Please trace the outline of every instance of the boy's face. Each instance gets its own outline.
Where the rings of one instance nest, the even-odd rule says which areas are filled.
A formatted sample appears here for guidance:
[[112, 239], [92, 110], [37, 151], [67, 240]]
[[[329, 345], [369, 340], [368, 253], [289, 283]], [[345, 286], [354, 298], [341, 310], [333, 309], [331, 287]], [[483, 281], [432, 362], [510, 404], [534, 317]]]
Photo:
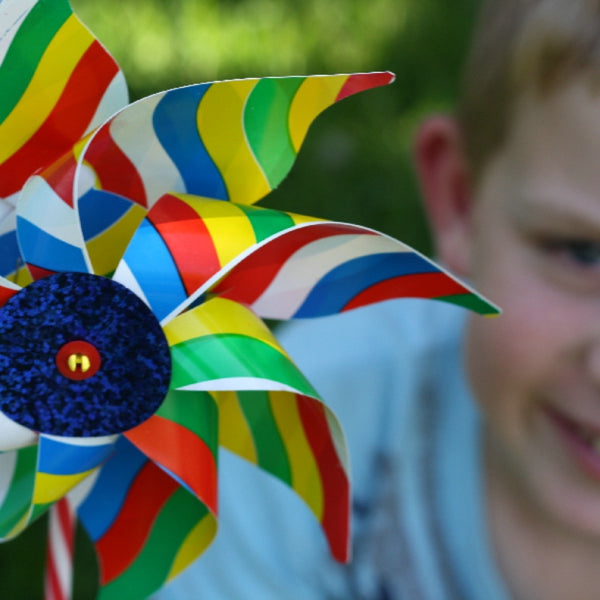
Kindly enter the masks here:
[[542, 99], [528, 93], [519, 100], [506, 144], [490, 163], [476, 191], [468, 237], [469, 274], [475, 287], [504, 310], [499, 319], [471, 318], [467, 340], [468, 369], [475, 394], [484, 411], [488, 427], [491, 474], [530, 508], [541, 509], [564, 525], [600, 536], [600, 94], [595, 95], [582, 81], [576, 81]]

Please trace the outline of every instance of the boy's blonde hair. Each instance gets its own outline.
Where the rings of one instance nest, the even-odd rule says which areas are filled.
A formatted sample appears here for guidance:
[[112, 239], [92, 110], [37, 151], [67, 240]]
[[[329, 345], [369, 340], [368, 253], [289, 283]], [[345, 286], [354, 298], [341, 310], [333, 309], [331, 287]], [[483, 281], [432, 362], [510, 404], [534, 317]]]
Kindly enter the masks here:
[[600, 0], [484, 0], [470, 54], [467, 60], [457, 114], [458, 121], [462, 132], [466, 155], [476, 182], [494, 152], [500, 148], [508, 132], [516, 99], [526, 90], [532, 90], [541, 95], [547, 94], [577, 75], [585, 74], [593, 84], [600, 82]]

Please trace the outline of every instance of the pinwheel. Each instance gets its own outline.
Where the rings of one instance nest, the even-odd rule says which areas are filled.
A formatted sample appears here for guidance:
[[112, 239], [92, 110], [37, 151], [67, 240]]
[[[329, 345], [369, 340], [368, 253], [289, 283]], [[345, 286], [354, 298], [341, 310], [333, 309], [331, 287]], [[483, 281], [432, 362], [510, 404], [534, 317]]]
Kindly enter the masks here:
[[[390, 73], [250, 79], [200, 84], [162, 92], [127, 106], [123, 75], [111, 57], [75, 17], [66, 0], [3, 0], [0, 8], [0, 142], [0, 194], [2, 198], [0, 316], [0, 538], [10, 540], [53, 505], [75, 512], [94, 544], [99, 563], [101, 599], [144, 598], [184, 569], [207, 547], [216, 532], [218, 447], [226, 447], [282, 480], [304, 499], [321, 523], [335, 559], [347, 560], [349, 484], [343, 433], [334, 417], [267, 327], [262, 319], [308, 318], [336, 313], [392, 298], [415, 296], [450, 301], [485, 314], [497, 309], [411, 248], [374, 230], [255, 207], [288, 173], [312, 121], [322, 110], [344, 97], [392, 81]], [[49, 597], [64, 585], [57, 567], [49, 585]], [[59, 562], [58, 550], [49, 558]]]

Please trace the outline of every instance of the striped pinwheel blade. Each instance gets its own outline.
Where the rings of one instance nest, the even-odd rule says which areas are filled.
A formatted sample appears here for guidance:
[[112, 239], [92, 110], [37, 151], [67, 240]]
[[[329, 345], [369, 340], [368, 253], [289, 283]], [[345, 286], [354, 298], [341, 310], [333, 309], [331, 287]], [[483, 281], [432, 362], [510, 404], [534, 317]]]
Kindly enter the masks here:
[[92, 475], [98, 468], [114, 451], [114, 436], [94, 438], [62, 438], [41, 434], [37, 445], [23, 448], [10, 452], [0, 453], [0, 475], [2, 482], [0, 489], [4, 495], [0, 502], [0, 535], [4, 538], [11, 538], [22, 531], [34, 520], [83, 480]]
[[[110, 119], [93, 135], [80, 160], [93, 169], [96, 188], [126, 197], [149, 209], [161, 195], [169, 192], [186, 193], [245, 204], [254, 204], [280, 183], [290, 170], [310, 125], [320, 112], [337, 101], [358, 92], [390, 83], [394, 78], [390, 73], [352, 74], [236, 80], [201, 84], [171, 90], [151, 96], [131, 105]], [[88, 185], [79, 185], [77, 199], [90, 192]]]
[[17, 217], [16, 222], [18, 242], [21, 254], [33, 279], [37, 280], [50, 274], [67, 271], [88, 273], [92, 272], [83, 237], [76, 208], [64, 201], [43, 176], [44, 174], [31, 177], [24, 186], [17, 208]]
[[38, 450], [37, 446], [29, 446], [16, 450], [0, 453], [0, 541], [6, 541], [14, 537], [24, 530], [30, 521], [30, 515], [33, 498]]
[[113, 456], [103, 466], [92, 487], [78, 504], [78, 516], [93, 542], [99, 563], [100, 583], [99, 600], [141, 600], [146, 598], [189, 565], [211, 540], [216, 532], [215, 519], [210, 510], [170, 475], [139, 451], [122, 436], [117, 443]]
[[[0, 39], [0, 186], [0, 199], [4, 207], [11, 209], [15, 199], [28, 177], [37, 171], [54, 163], [71, 150], [72, 146], [127, 102], [127, 92], [124, 79], [115, 61], [78, 19], [73, 14], [68, 0], [3, 0], [0, 9], [2, 28]], [[14, 233], [1, 231], [0, 247], [11, 246], [15, 252]], [[9, 265], [10, 272], [4, 268], [0, 274], [11, 274], [15, 265]]]
[[226, 299], [212, 298], [206, 302], [180, 315], [165, 325], [164, 332], [171, 350], [172, 366], [171, 389], [212, 391], [221, 390], [269, 390], [288, 391], [317, 397], [316, 392], [300, 372], [263, 322], [244, 306]]
[[272, 237], [242, 259], [224, 269], [218, 282], [207, 291], [213, 294], [245, 304], [261, 317], [276, 319], [309, 318], [330, 315], [393, 298], [416, 297], [440, 300], [456, 304], [483, 314], [497, 314], [497, 308], [431, 261], [410, 247], [381, 233], [360, 226], [331, 222], [302, 224]]
[[202, 286], [226, 265], [243, 255], [251, 248], [276, 233], [295, 226], [310, 219], [289, 213], [197, 197], [183, 194], [167, 194], [160, 199], [148, 214], [135, 234], [113, 278], [132, 290], [150, 306], [159, 320], [167, 320], [188, 304]]
[[0, 307], [2, 306], [13, 296], [22, 288], [15, 283], [4, 277], [0, 276]]
[[337, 560], [346, 561], [349, 557], [349, 509], [350, 501], [348, 459], [345, 439], [339, 423], [331, 411], [316, 398], [285, 392], [251, 391], [247, 392], [219, 392], [215, 394], [218, 402], [220, 415], [220, 443], [226, 448], [260, 467], [290, 486], [307, 504], [321, 524], [329, 543], [332, 554]]
[[[148, 420], [125, 433], [125, 437], [145, 455], [174, 477], [182, 485], [206, 505], [213, 514], [217, 514], [217, 464], [219, 421], [218, 409], [212, 397], [206, 392], [180, 392], [172, 390], [156, 413]], [[181, 458], [194, 456], [194, 461]]]

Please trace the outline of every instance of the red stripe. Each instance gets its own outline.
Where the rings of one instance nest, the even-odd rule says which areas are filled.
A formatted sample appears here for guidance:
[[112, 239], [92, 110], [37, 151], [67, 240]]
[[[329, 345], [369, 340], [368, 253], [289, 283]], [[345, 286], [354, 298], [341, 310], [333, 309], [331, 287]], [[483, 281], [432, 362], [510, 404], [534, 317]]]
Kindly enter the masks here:
[[95, 546], [99, 561], [101, 585], [105, 585], [123, 573], [135, 560], [142, 549], [156, 518], [167, 501], [179, 486], [169, 475], [149, 461], [138, 474], [131, 486], [119, 514], [107, 532], [96, 542]]
[[43, 278], [56, 273], [55, 271], [48, 270], [41, 267], [36, 266], [29, 263], [25, 263], [33, 280], [36, 281]]
[[293, 254], [306, 245], [319, 239], [331, 236], [352, 233], [356, 233], [356, 228], [350, 225], [330, 223], [331, 224], [316, 224], [290, 230], [259, 248], [242, 261], [212, 289], [214, 293], [247, 305], [251, 305], [262, 295], [281, 269]]
[[210, 449], [201, 438], [191, 431], [176, 423], [158, 415], [154, 415], [142, 424], [127, 432], [125, 436], [139, 449], [147, 456], [170, 471], [188, 485], [201, 501], [215, 514], [217, 513], [217, 467], [215, 458]]
[[342, 87], [336, 99], [336, 102], [341, 100], [346, 97], [369, 89], [389, 84], [394, 80], [394, 74], [387, 72], [381, 72], [379, 73], [367, 73], [350, 75]]
[[61, 589], [57, 573], [57, 567], [49, 545], [48, 544], [46, 555], [46, 565], [44, 591], [44, 600], [70, 600], [63, 594], [63, 590]]
[[42, 172], [41, 174], [44, 179], [57, 195], [69, 206], [73, 208], [74, 204], [73, 193], [73, 188], [75, 175], [77, 168], [77, 162], [72, 150], [63, 155]]
[[468, 289], [444, 273], [436, 272], [399, 276], [382, 281], [364, 290], [347, 303], [342, 310], [345, 311], [388, 299], [408, 297], [427, 298], [435, 298], [452, 295], [470, 293]]
[[189, 205], [180, 199], [170, 195], [165, 195], [159, 200], [148, 214], [148, 218], [156, 228], [168, 247], [177, 267], [188, 295], [195, 291], [220, 269], [221, 265], [210, 234], [203, 220]]
[[20, 290], [16, 290], [0, 286], [0, 306], [2, 306], [12, 297]]
[[7, 196], [18, 191], [32, 173], [56, 160], [70, 149], [84, 134], [91, 121], [108, 86], [118, 71], [118, 66], [97, 41], [94, 41], [83, 55], [73, 71], [55, 106], [40, 128], [26, 141], [24, 145], [0, 166], [0, 196]]
[[67, 499], [63, 498], [55, 504], [60, 530], [61, 530], [70, 556], [73, 556], [74, 544], [75, 523], [74, 516], [70, 508]]
[[110, 132], [110, 125], [112, 121], [100, 128], [93, 138], [85, 153], [85, 159], [93, 168], [99, 180], [101, 189], [121, 195], [145, 207], [147, 202], [144, 184], [134, 164], [119, 147], [112, 138]]
[[320, 402], [305, 396], [297, 395], [299, 413], [310, 446], [317, 463], [324, 492], [324, 510], [321, 522], [330, 546], [331, 552], [335, 559], [341, 562], [349, 561], [350, 553], [349, 543], [350, 537], [350, 488], [347, 475], [340, 461], [332, 439], [324, 408]]

